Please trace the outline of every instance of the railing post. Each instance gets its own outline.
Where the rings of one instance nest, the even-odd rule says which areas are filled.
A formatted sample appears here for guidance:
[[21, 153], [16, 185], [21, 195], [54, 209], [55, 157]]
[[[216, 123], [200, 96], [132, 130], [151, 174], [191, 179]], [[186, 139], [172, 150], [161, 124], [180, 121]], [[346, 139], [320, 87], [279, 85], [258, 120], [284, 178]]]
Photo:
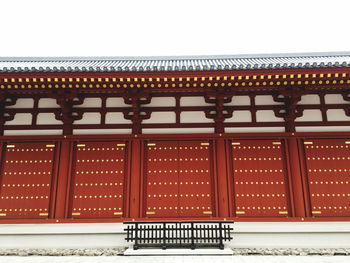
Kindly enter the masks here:
[[139, 248], [138, 243], [138, 223], [135, 223], [135, 243], [133, 247], [135, 251], [136, 250]]
[[195, 249], [194, 238], [194, 224], [195, 223], [191, 222], [191, 248], [192, 250]]
[[165, 232], [166, 227], [166, 223], [163, 223], [163, 244], [162, 249], [165, 250], [166, 248], [166, 230]]
[[219, 248], [223, 250], [224, 248], [223, 240], [222, 235], [222, 222], [219, 222]]

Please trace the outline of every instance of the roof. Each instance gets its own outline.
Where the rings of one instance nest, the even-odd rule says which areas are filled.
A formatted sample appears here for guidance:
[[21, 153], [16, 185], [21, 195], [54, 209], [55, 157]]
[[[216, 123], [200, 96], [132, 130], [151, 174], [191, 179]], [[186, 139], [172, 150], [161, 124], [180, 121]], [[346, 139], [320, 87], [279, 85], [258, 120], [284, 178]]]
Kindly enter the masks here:
[[250, 55], [205, 56], [187, 57], [0, 57], [0, 72], [94, 72], [147, 71], [189, 71], [224, 70], [247, 69], [270, 69], [293, 68], [318, 68], [341, 67], [350, 67], [350, 52], [336, 52], [332, 53], [312, 53], [290, 54], [272, 54]]

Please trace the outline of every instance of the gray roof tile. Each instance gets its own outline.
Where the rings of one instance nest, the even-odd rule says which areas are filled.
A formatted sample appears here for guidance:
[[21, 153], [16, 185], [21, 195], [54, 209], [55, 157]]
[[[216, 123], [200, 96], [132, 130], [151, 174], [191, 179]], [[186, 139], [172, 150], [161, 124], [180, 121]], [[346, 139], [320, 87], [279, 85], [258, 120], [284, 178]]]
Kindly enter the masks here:
[[337, 52], [335, 53], [315, 53], [293, 54], [276, 54], [254, 55], [218, 56], [180, 57], [65, 57], [60, 58], [54, 57], [49, 58], [39, 57], [0, 57], [0, 72], [55, 72], [59, 71], [68, 72], [93, 71], [99, 72], [118, 71], [187, 71], [200, 70], [198, 71], [213, 70], [244, 69], [266, 69], [289, 68], [294, 68], [345, 67], [350, 67], [350, 52]]

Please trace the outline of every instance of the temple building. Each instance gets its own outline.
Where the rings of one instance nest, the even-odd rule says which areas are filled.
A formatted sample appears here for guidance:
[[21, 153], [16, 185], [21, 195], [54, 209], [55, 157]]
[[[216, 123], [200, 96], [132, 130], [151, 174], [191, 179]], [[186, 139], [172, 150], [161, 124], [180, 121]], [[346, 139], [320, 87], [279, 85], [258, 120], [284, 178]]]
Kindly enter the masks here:
[[[172, 57], [63, 58], [0, 58], [0, 229], [8, 229], [0, 237], [0, 241], [11, 243], [7, 236], [20, 235], [29, 232], [34, 235], [56, 233], [55, 227], [65, 227], [77, 235], [89, 233], [87, 228], [102, 227], [98, 233], [108, 234], [106, 223], [121, 227], [123, 221], [142, 220], [234, 220], [242, 233], [256, 234], [272, 222], [280, 233], [301, 231], [300, 241], [306, 232], [318, 233], [325, 231], [335, 234], [327, 236], [327, 241], [335, 246], [338, 242], [349, 241], [349, 229], [350, 210], [350, 53], [316, 53], [312, 54], [289, 54], [233, 56]], [[233, 240], [237, 246], [249, 246], [248, 235], [241, 234], [241, 239]]]

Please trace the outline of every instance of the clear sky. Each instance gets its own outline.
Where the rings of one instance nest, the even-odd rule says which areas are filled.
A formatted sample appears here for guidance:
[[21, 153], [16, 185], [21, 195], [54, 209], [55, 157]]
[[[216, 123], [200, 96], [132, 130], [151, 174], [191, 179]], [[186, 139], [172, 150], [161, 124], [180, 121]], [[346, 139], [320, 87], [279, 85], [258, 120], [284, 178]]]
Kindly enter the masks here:
[[297, 0], [289, 1], [277, 0], [243, 1], [214, 0], [210, 1], [200, 0], [159, 0], [126, 0], [122, 1], [112, 0], [22, 0], [0, 0], [0, 56], [140, 56], [241, 54], [307, 52], [350, 51], [350, 0]]

